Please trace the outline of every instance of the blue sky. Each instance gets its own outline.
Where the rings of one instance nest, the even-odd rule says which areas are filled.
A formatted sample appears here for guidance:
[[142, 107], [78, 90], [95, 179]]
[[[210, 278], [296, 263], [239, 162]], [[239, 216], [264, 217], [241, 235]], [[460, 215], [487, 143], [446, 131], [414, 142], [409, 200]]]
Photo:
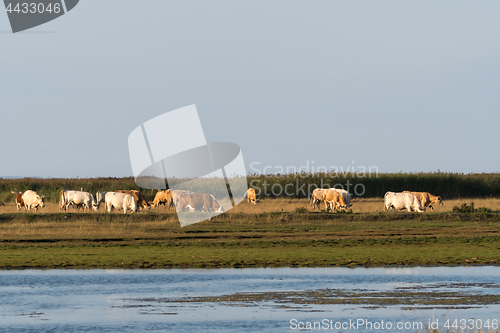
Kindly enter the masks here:
[[[0, 44], [2, 48], [0, 68], [1, 129], [0, 134], [0, 176], [73, 177], [119, 177], [132, 175], [126, 139], [132, 130], [146, 121], [165, 112], [196, 103], [207, 141], [225, 141], [240, 144], [248, 171], [253, 171], [250, 166], [299, 167], [304, 165], [348, 167], [353, 166], [377, 166], [380, 172], [415, 171], [498, 172], [500, 160], [495, 148], [499, 141], [500, 101], [500, 3], [493, 1], [469, 2], [403, 1], [178, 1], [82, 0], [72, 11], [58, 19], [23, 33], [12, 34], [6, 14], [0, 14]], [[168, 138], [172, 144], [183, 138]]]

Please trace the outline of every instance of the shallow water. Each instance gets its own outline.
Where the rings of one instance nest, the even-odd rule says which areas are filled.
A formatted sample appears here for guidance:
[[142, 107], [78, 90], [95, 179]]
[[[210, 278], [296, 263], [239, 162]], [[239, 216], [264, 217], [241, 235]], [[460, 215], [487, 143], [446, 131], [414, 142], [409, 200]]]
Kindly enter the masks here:
[[[380, 331], [383, 320], [387, 331], [424, 332], [431, 321], [443, 332], [446, 321], [458, 319], [457, 324], [463, 319], [477, 331], [477, 325], [500, 320], [500, 267], [415, 267], [409, 268], [297, 268], [146, 270], [32, 270], [0, 271], [0, 327], [2, 332], [16, 331], [31, 332], [136, 332], [140, 331], [213, 332], [292, 332], [316, 323], [316, 331]], [[400, 322], [408, 328], [398, 329], [394, 326]], [[423, 329], [418, 329], [418, 323], [422, 323]], [[469, 319], [475, 319], [471, 325]]]

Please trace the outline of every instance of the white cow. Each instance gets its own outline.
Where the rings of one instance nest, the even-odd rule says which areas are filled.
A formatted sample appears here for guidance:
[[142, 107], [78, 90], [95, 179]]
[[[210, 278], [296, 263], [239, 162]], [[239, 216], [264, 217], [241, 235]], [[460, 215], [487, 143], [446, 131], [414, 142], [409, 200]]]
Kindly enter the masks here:
[[405, 193], [387, 192], [384, 197], [385, 201], [385, 210], [387, 211], [392, 208], [396, 210], [400, 210], [405, 209], [409, 212], [413, 211], [422, 212], [425, 210], [421, 205], [419, 201], [416, 196], [410, 193]]
[[107, 192], [105, 195], [105, 202], [108, 213], [110, 213], [115, 208], [124, 210], [125, 215], [129, 209], [133, 212], [137, 212], [137, 203], [132, 195], [123, 193]]
[[27, 190], [27, 191], [23, 193], [22, 198], [23, 201], [26, 209], [30, 210], [33, 208], [36, 212], [38, 208], [39, 207], [45, 207], [45, 197], [43, 196], [40, 197], [36, 192], [31, 190]]
[[63, 209], [66, 211], [71, 204], [73, 208], [82, 206], [84, 210], [92, 208], [95, 212], [100, 208], [94, 197], [91, 193], [81, 191], [62, 190], [60, 193], [60, 210]]

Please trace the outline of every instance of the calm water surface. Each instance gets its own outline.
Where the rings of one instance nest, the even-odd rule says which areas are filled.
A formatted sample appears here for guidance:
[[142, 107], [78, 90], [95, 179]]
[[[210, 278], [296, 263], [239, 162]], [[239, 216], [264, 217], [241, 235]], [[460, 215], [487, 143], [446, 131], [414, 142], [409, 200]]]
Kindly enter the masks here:
[[[149, 331], [194, 332], [294, 332], [316, 323], [316, 331], [348, 332], [399, 331], [418, 332], [414, 327], [410, 328], [408, 323], [423, 322], [425, 332], [430, 320], [444, 333], [446, 320], [474, 320], [474, 327], [487, 322], [500, 321], [500, 267], [416, 267], [412, 268], [282, 268], [189, 270], [34, 270], [0, 271], [0, 332], [140, 332]], [[397, 329], [394, 325], [401, 322], [408, 329]], [[360, 324], [353, 329], [352, 322]], [[381, 320], [386, 324], [382, 331]], [[394, 326], [388, 329], [387, 322]]]

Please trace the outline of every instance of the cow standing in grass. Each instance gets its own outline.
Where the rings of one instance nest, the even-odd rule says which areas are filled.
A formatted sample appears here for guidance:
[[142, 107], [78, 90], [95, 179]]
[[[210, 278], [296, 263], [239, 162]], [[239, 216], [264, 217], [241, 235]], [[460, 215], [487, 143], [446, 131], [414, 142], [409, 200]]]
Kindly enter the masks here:
[[246, 199], [247, 197], [247, 201], [248, 203], [253, 202], [251, 203], [256, 204], [258, 201], [256, 195], [255, 189], [251, 188], [249, 188], [245, 194]]
[[22, 200], [24, 203], [25, 207], [29, 210], [33, 209], [37, 211], [39, 207], [45, 207], [45, 197], [43, 196], [39, 196], [36, 192], [31, 190], [28, 190], [22, 194]]
[[416, 196], [420, 203], [423, 208], [426, 209], [427, 207], [431, 208], [432, 211], [434, 211], [433, 204], [440, 205], [445, 205], [442, 201], [440, 196], [436, 196], [431, 194], [427, 192], [417, 192], [403, 191], [403, 193], [410, 193]]
[[[312, 193], [310, 202], [310, 206], [313, 206], [313, 209], [316, 209], [317, 206], [318, 210], [320, 209], [320, 204], [323, 200], [323, 192], [329, 189], [327, 189], [315, 188]], [[325, 209], [326, 211], [326, 206]]]
[[105, 195], [105, 202], [108, 213], [111, 213], [114, 208], [119, 209], [123, 209], [125, 215], [129, 209], [131, 212], [137, 212], [138, 208], [137, 209], [137, 204], [134, 197], [130, 194], [111, 192], [107, 192]]
[[82, 207], [84, 211], [92, 209], [92, 210], [96, 211], [100, 208], [94, 197], [91, 193], [80, 191], [64, 190], [60, 190], [60, 210], [64, 210], [67, 211], [70, 205], [75, 209]]
[[350, 208], [351, 204], [350, 205], [351, 199], [351, 194], [347, 191], [343, 189], [337, 189], [333, 188], [331, 189], [339, 193], [343, 197], [345, 204], [345, 209]]
[[134, 190], [117, 190], [114, 192], [119, 193], [123, 193], [132, 195], [136, 201], [139, 210], [146, 209], [151, 209], [150, 205], [146, 200], [144, 196], [141, 192]]
[[25, 208], [26, 210], [26, 206], [25, 205], [22, 197], [23, 193], [21, 192], [15, 193], [17, 192], [11, 191], [11, 193], [16, 195], [16, 204], [18, 212], [21, 208]]
[[338, 209], [344, 209], [346, 208], [346, 204], [344, 200], [343, 195], [334, 189], [328, 189], [323, 191], [323, 199], [325, 203], [325, 210], [327, 210], [327, 207], [330, 207], [331, 211], [335, 211]]
[[209, 212], [220, 213], [224, 212], [224, 208], [220, 205], [213, 195], [204, 193], [181, 193], [176, 195], [174, 204], [175, 204], [177, 212]]
[[170, 189], [166, 190], [158, 190], [158, 191], [155, 196], [152, 206], [153, 208], [158, 206], [161, 205], [168, 205], [169, 208], [175, 208], [173, 201], [172, 194]]
[[387, 212], [392, 208], [398, 210], [407, 209], [408, 212], [416, 211], [419, 212], [423, 212], [425, 209], [421, 205], [419, 201], [416, 196], [410, 193], [405, 193], [387, 192], [384, 197], [385, 209]]

